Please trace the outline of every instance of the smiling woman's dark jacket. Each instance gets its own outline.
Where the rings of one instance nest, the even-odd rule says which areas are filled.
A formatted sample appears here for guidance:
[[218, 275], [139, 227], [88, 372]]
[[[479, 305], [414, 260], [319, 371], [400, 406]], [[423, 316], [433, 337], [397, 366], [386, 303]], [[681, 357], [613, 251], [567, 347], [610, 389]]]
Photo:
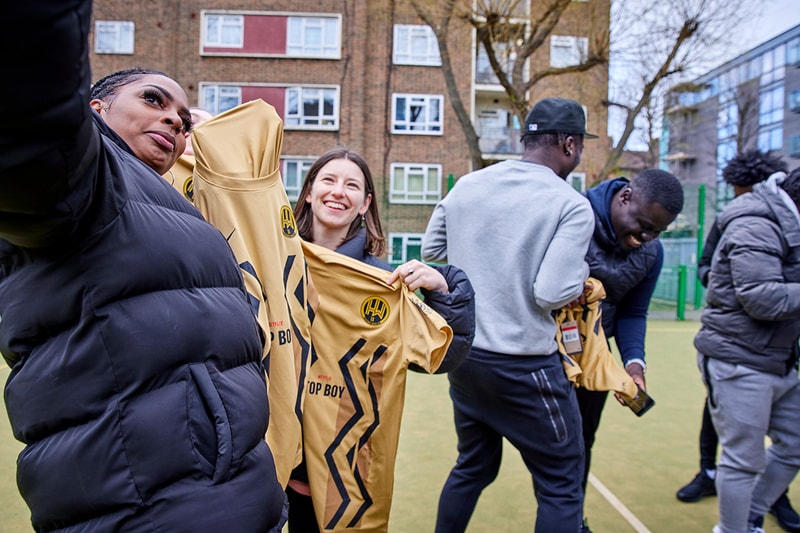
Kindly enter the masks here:
[[623, 362], [638, 358], [644, 360], [644, 345], [647, 311], [663, 262], [663, 247], [658, 239], [644, 243], [636, 249], [626, 250], [619, 245], [611, 221], [611, 207], [615, 194], [630, 183], [626, 178], [617, 178], [605, 182], [587, 191], [586, 195], [590, 202], [595, 215], [595, 229], [586, 257], [591, 276], [600, 280], [606, 289], [607, 296], [602, 305], [602, 321], [604, 330], [608, 338], [615, 337]]
[[37, 531], [123, 531], [265, 532], [279, 524], [284, 498], [264, 436], [269, 417], [265, 382], [261, 365], [262, 343], [237, 264], [225, 238], [157, 174], [132, 155], [122, 141], [105, 127], [88, 105], [90, 76], [87, 50], [91, 1], [54, 0], [31, 3], [3, 3], [0, 12], [5, 27], [0, 43], [15, 50], [5, 66], [15, 73], [0, 89], [0, 340], [0, 349], [11, 370], [5, 389], [6, 405], [14, 436], [25, 444], [17, 463], [17, 482]]

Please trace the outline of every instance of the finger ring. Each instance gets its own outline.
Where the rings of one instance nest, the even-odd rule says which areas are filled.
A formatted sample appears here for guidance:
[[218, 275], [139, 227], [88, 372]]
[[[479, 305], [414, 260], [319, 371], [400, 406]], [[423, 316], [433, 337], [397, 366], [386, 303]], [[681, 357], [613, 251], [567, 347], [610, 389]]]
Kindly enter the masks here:
[[414, 271], [411, 267], [407, 267], [408, 275], [412, 275]]

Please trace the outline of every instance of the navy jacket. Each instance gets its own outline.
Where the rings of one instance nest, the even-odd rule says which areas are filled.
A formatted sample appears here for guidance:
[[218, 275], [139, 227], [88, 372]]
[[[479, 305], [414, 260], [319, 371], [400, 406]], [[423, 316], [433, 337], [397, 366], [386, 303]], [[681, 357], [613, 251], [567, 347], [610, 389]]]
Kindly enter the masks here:
[[614, 195], [630, 182], [624, 178], [616, 178], [602, 183], [586, 192], [595, 214], [595, 229], [586, 257], [591, 276], [602, 281], [608, 295], [602, 304], [602, 325], [608, 338], [615, 337], [624, 364], [633, 359], [645, 359], [644, 346], [647, 312], [663, 262], [663, 247], [658, 239], [644, 243], [638, 248], [628, 251], [619, 246], [611, 222], [610, 206]]
[[18, 487], [31, 510], [34, 529], [41, 531], [122, 531], [265, 532], [279, 525], [284, 498], [264, 436], [269, 414], [261, 359], [262, 341], [244, 289], [241, 274], [225, 238], [157, 174], [131, 154], [127, 146], [102, 123], [88, 105], [89, 73], [87, 50], [91, 1], [54, 0], [31, 3], [3, 3], [0, 14], [6, 28], [0, 37], [4, 49], [15, 49], [4, 66], [16, 74], [0, 87], [0, 323], [0, 350], [12, 370], [5, 388], [5, 400], [14, 435], [26, 445], [18, 457]]

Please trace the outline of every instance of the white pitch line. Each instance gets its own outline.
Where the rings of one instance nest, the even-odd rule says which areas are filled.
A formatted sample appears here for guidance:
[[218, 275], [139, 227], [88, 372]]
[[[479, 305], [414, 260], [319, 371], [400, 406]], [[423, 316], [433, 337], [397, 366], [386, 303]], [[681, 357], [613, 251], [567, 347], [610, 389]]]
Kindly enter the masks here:
[[652, 533], [607, 487], [605, 487], [590, 471], [588, 480], [612, 506], [634, 529], [638, 533]]

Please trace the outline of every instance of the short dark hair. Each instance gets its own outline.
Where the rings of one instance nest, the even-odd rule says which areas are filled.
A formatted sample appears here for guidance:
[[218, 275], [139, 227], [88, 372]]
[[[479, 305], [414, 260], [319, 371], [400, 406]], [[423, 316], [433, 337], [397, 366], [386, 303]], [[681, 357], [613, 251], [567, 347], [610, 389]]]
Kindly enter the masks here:
[[668, 172], [658, 169], [647, 169], [638, 174], [631, 182], [631, 189], [640, 195], [647, 203], [657, 203], [664, 207], [671, 214], [677, 216], [683, 208], [684, 202], [684, 195], [682, 186], [680, 182], [675, 176]]
[[780, 186], [792, 199], [796, 204], [800, 204], [800, 167], [793, 170], [788, 176], [780, 185]]
[[556, 133], [527, 133], [522, 136], [521, 140], [526, 150], [544, 147], [552, 147], [557, 146], [566, 139], [567, 136], [571, 136], [575, 138], [581, 138], [584, 136], [580, 134]]
[[92, 85], [90, 93], [90, 100], [102, 100], [116, 95], [120, 87], [124, 86], [130, 83], [138, 80], [147, 75], [158, 75], [170, 78], [166, 73], [152, 69], [139, 67], [135, 67], [118, 71], [110, 74], [100, 79]]
[[778, 157], [753, 149], [738, 154], [729, 161], [723, 170], [722, 175], [724, 180], [729, 184], [733, 186], [748, 187], [765, 180], [773, 173], [781, 171], [786, 172], [788, 168], [787, 164]]

